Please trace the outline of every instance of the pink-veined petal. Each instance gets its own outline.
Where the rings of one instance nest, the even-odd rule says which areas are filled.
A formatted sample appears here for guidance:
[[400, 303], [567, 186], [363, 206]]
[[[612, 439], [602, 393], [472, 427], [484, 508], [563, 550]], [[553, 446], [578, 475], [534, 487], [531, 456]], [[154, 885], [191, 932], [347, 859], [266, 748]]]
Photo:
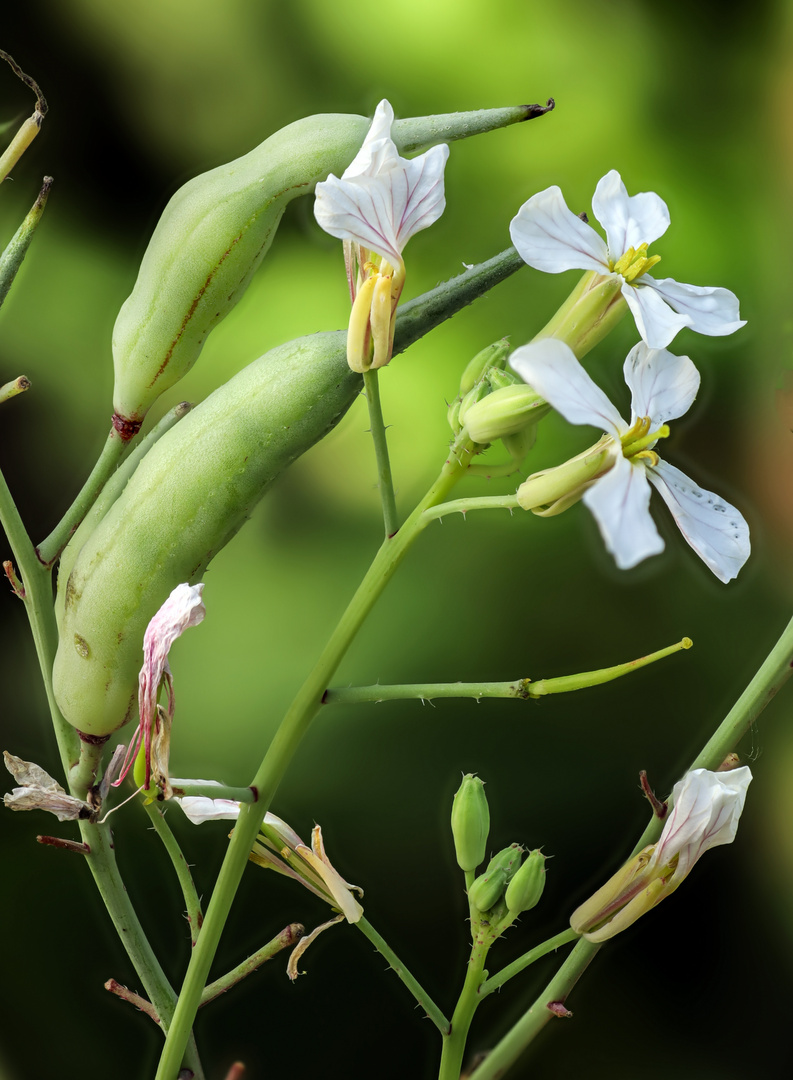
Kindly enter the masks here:
[[665, 823], [661, 837], [652, 858], [652, 865], [665, 866], [677, 855], [679, 860], [672, 879], [679, 883], [708, 848], [730, 843], [734, 840], [752, 774], [748, 767], [744, 766], [737, 769], [718, 772], [702, 769], [693, 770], [674, 786], [672, 799], [674, 804]]
[[554, 185], [533, 196], [522, 206], [510, 224], [510, 233], [513, 243], [524, 262], [543, 272], [558, 273], [571, 269], [593, 270], [599, 273], [609, 273], [607, 248], [603, 240], [592, 228], [569, 210], [559, 187]]
[[701, 488], [675, 467], [662, 460], [655, 466], [648, 466], [649, 478], [667, 505], [686, 541], [719, 579], [725, 583], [735, 578], [750, 555], [751, 549], [748, 525], [737, 509], [714, 493]]
[[[664, 349], [682, 328], [691, 325], [691, 318], [685, 314], [676, 314], [655, 290], [648, 285], [638, 284], [630, 284], [626, 282], [621, 288], [621, 292], [633, 315], [641, 337], [651, 349]], [[648, 281], [646, 274], [640, 281]]]
[[612, 468], [586, 491], [583, 500], [595, 517], [607, 548], [620, 569], [630, 569], [648, 557], [661, 552], [665, 545], [658, 532], [649, 510], [651, 490], [642, 464], [633, 464], [620, 454]]
[[387, 100], [383, 99], [377, 106], [368, 132], [358, 153], [342, 175], [344, 180], [363, 175], [374, 175], [389, 163], [398, 157], [398, 151], [390, 136], [394, 115], [393, 108]]
[[643, 342], [639, 342], [631, 351], [624, 362], [623, 373], [632, 395], [632, 422], [639, 417], [649, 417], [653, 428], [685, 414], [692, 405], [700, 386], [700, 374], [688, 356], [676, 356], [664, 349], [651, 349]]
[[679, 283], [670, 278], [656, 280], [647, 274], [641, 278], [645, 290], [650, 289], [675, 311], [687, 320], [686, 325], [696, 332], [708, 336], [725, 336], [731, 334], [746, 324], [739, 316], [739, 302], [735, 294], [726, 288], [714, 287], [702, 287]]
[[618, 412], [601, 389], [592, 380], [568, 345], [554, 338], [545, 338], [516, 349], [509, 358], [510, 365], [524, 380], [570, 423], [578, 425], [592, 425], [619, 437], [627, 428]]
[[657, 194], [650, 192], [629, 196], [618, 171], [612, 170], [599, 181], [592, 202], [593, 212], [607, 233], [609, 256], [616, 261], [631, 247], [637, 248], [643, 243], [651, 243], [665, 233], [670, 223], [669, 211], [665, 203]]

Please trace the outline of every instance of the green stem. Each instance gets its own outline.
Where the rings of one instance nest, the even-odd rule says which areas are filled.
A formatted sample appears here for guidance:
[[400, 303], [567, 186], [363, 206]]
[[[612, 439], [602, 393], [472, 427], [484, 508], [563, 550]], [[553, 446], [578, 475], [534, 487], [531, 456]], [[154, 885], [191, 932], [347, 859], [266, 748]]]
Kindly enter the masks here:
[[230, 800], [243, 803], [251, 803], [256, 801], [256, 794], [251, 787], [235, 787], [212, 781], [172, 778], [169, 781], [175, 797], [200, 797]]
[[174, 835], [165, 819], [164, 814], [155, 803], [144, 800], [144, 808], [150, 818], [153, 827], [163, 844], [172, 863], [182, 891], [187, 911], [187, 917], [190, 928], [192, 945], [195, 946], [203, 921], [203, 914], [200, 902], [188, 864]]
[[[745, 690], [690, 767], [715, 769], [735, 747], [764, 709], [793, 673], [793, 619], [791, 619], [766, 659]], [[470, 1080], [497, 1080], [514, 1064], [544, 1026], [554, 1015], [547, 1007], [548, 1003], [565, 1000], [596, 954], [602, 946], [581, 939], [543, 992], [528, 1011], [491, 1052], [486, 1059], [471, 1075]], [[632, 854], [657, 841], [664, 824], [654, 816], [633, 849]]]
[[381, 936], [363, 916], [355, 925], [375, 947], [387, 961], [390, 967], [398, 976], [443, 1036], [447, 1036], [451, 1028], [450, 1022], [432, 1000], [429, 995], [396, 955]]
[[[475, 1012], [481, 1000], [479, 992], [485, 978], [484, 967], [491, 942], [486, 940], [477, 932], [472, 949], [463, 987], [452, 1017], [450, 1031], [444, 1038], [438, 1080], [459, 1080], [461, 1074], [468, 1033]], [[472, 920], [472, 926], [476, 927], [477, 923]]]
[[44, 210], [52, 182], [52, 177], [45, 177], [38, 197], [10, 242], [0, 256], [0, 305], [2, 305], [26, 255]]
[[202, 994], [200, 1003], [202, 1007], [222, 994], [246, 977], [285, 948], [290, 948], [298, 942], [305, 932], [304, 925], [295, 923], [287, 926], [274, 938], [255, 953], [225, 975], [206, 986]]
[[399, 528], [385, 428], [379, 393], [378, 370], [370, 370], [363, 372], [363, 379], [370, 419], [370, 428], [374, 444], [378, 475], [378, 483], [382, 506], [386, 539], [392, 537]]
[[524, 970], [537, 960], [568, 943], [576, 940], [580, 937], [576, 932], [569, 928], [536, 946], [491, 977], [487, 978], [480, 988], [479, 992], [481, 999], [503, 986], [510, 979]]
[[210, 902], [201, 935], [192, 956], [155, 1080], [175, 1080], [181, 1057], [221, 935], [257, 833], [282, 778], [313, 718], [319, 710], [329, 682], [363, 622], [413, 542], [427, 523], [425, 511], [443, 500], [466, 470], [452, 453], [435, 483], [395, 536], [385, 540], [312, 671], [287, 712], [266, 753], [252, 784], [259, 796], [257, 803], [242, 808]]
[[691, 639], [685, 638], [678, 643], [627, 663], [589, 672], [533, 681], [527, 678], [504, 682], [401, 684], [327, 689], [323, 699], [324, 704], [355, 704], [396, 700], [418, 699], [424, 701], [439, 698], [492, 698], [537, 699], [551, 694], [569, 692], [609, 682], [691, 646]]
[[511, 495], [475, 497], [476, 498], [463, 498], [446, 502], [428, 509], [427, 514], [428, 519], [441, 518], [452, 513], [460, 513], [464, 515], [470, 511], [486, 509], [505, 509], [512, 510], [520, 507], [516, 495]]
[[38, 558], [44, 566], [49, 567], [53, 565], [108, 480], [131, 448], [133, 440], [123, 441], [115, 429], [111, 428], [101, 454], [88, 478], [69, 509], [56, 527], [37, 549]]

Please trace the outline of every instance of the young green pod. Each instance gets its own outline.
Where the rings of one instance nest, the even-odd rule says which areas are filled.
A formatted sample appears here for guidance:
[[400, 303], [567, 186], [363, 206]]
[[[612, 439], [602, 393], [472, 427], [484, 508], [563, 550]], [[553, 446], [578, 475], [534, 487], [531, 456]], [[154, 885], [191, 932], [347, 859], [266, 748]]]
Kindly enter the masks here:
[[[54, 695], [65, 718], [81, 732], [95, 736], [108, 735], [136, 715], [137, 680], [144, 630], [176, 584], [198, 582], [211, 558], [234, 536], [275, 477], [335, 425], [361, 390], [361, 378], [347, 366], [345, 330], [304, 337], [271, 350], [223, 385], [167, 432], [146, 453], [125, 488], [82, 545], [68, 577], [59, 577], [60, 639], [53, 674]], [[509, 251], [405, 305], [398, 321], [395, 351], [400, 351], [520, 266]]]
[[[332, 172], [341, 174], [360, 148], [369, 126], [367, 117], [328, 113], [305, 118], [280, 130], [246, 155], [188, 181], [169, 201], [147, 247], [133, 291], [121, 308], [113, 332], [115, 426], [125, 439], [133, 436], [156, 398], [183, 377], [197, 360], [208, 334], [238, 302], [269, 248], [287, 204], [298, 195], [309, 193]], [[538, 115], [536, 106], [517, 107], [398, 120], [393, 124], [392, 137], [399, 150], [406, 151], [487, 131]]]
[[505, 900], [508, 911], [513, 915], [530, 910], [540, 901], [545, 885], [545, 857], [539, 849], [535, 849], [530, 852], [525, 860], [513, 876], [506, 889]]
[[485, 871], [474, 880], [468, 892], [470, 903], [481, 912], [489, 911], [500, 900], [518, 868], [524, 850], [520, 845], [512, 844], [495, 855], [490, 861]]
[[484, 789], [484, 781], [472, 774], [466, 774], [459, 789], [454, 795], [451, 816], [451, 824], [457, 861], [462, 870], [468, 872], [474, 871], [484, 860], [490, 825], [489, 807]]

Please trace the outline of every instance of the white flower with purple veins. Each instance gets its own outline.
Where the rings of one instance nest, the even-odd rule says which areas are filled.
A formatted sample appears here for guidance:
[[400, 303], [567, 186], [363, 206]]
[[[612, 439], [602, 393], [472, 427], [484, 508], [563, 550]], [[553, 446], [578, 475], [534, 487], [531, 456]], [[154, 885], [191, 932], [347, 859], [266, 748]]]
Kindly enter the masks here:
[[652, 191], [629, 196], [618, 172], [612, 170], [599, 181], [592, 202], [594, 214], [606, 232], [607, 243], [594, 229], [569, 209], [558, 186], [552, 186], [527, 200], [509, 226], [515, 248], [527, 264], [543, 272], [558, 273], [571, 269], [591, 270], [603, 277], [621, 277], [621, 293], [632, 313], [641, 336], [650, 348], [665, 348], [684, 326], [707, 336], [727, 336], [744, 325], [736, 296], [727, 289], [681, 284], [670, 278], [654, 279], [648, 272], [661, 258], [647, 255], [649, 245], [665, 233], [670, 222], [667, 205]]
[[748, 525], [738, 510], [715, 494], [701, 488], [678, 469], [661, 460], [653, 447], [670, 432], [666, 422], [686, 414], [699, 388], [700, 375], [690, 359], [638, 344], [629, 354], [622, 369], [632, 396], [630, 423], [626, 423], [599, 387], [595, 384], [567, 345], [550, 337], [515, 350], [509, 362], [522, 378], [570, 423], [591, 425], [605, 431], [612, 441], [603, 470], [586, 489], [582, 499], [594, 515], [607, 547], [621, 569], [628, 569], [665, 548], [649, 510], [651, 483], [666, 503], [686, 541], [723, 583], [735, 578], [751, 552]]
[[401, 158], [390, 134], [394, 116], [392, 106], [384, 99], [378, 106], [363, 145], [340, 179], [331, 174], [326, 181], [317, 184], [314, 211], [317, 222], [328, 234], [343, 240], [353, 309], [348, 334], [348, 362], [353, 370], [362, 371], [386, 365], [392, 355], [395, 310], [406, 279], [402, 253], [410, 237], [434, 223], [445, 210], [444, 171], [450, 148], [443, 143], [412, 159]]

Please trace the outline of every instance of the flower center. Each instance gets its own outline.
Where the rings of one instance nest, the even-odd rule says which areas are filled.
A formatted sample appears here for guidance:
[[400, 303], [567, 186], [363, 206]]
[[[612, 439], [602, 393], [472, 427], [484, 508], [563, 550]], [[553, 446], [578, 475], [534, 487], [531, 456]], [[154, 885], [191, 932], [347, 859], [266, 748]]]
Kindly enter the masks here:
[[652, 465], [658, 465], [659, 456], [650, 448], [658, 439], [668, 437], [670, 433], [668, 425], [664, 424], [654, 431], [650, 431], [652, 420], [648, 417], [641, 417], [635, 421], [631, 428], [621, 436], [622, 453], [624, 457], [630, 460], [645, 459]]
[[647, 255], [649, 245], [646, 241], [637, 248], [630, 247], [618, 260], [609, 260], [609, 267], [612, 272], [620, 274], [626, 282], [632, 283], [660, 261], [661, 256], [655, 255], [651, 256]]

